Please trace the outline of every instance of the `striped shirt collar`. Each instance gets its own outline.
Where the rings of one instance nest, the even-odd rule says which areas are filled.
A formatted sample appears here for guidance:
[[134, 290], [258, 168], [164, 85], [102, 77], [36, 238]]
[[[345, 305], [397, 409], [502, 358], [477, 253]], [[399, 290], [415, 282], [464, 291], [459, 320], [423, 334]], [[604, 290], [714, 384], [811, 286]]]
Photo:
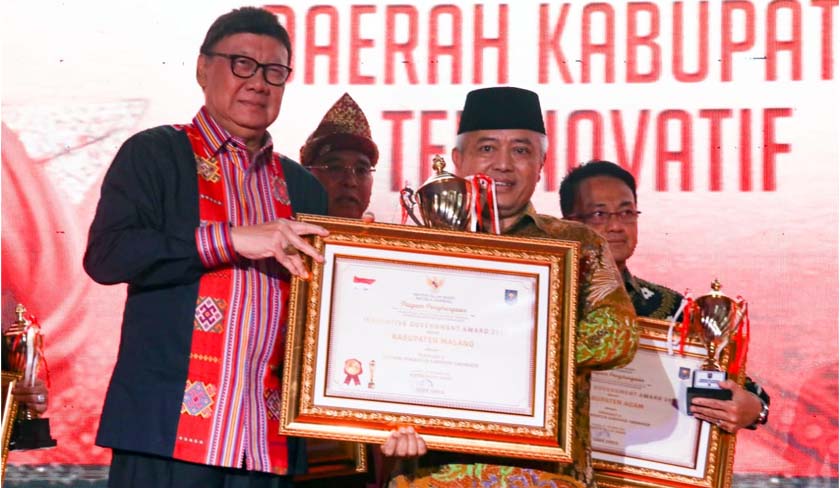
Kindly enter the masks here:
[[[210, 149], [212, 154], [216, 155], [228, 146], [242, 151], [249, 152], [245, 140], [239, 137], [232, 135], [217, 123], [205, 106], [202, 106], [194, 118], [192, 122], [198, 129], [204, 141]], [[256, 154], [257, 163], [270, 160], [270, 158], [260, 157], [264, 154], [271, 154], [273, 150], [273, 142], [270, 134], [266, 131], [265, 139], [263, 144]]]

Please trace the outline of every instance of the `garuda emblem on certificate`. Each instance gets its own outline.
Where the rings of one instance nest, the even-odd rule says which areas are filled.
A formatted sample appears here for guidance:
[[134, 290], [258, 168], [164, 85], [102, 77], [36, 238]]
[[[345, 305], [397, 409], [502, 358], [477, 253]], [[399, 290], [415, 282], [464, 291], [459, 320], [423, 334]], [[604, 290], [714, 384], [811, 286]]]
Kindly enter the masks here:
[[429, 287], [434, 291], [437, 291], [443, 286], [444, 280], [442, 277], [431, 276], [433, 277], [427, 277], [426, 281]]

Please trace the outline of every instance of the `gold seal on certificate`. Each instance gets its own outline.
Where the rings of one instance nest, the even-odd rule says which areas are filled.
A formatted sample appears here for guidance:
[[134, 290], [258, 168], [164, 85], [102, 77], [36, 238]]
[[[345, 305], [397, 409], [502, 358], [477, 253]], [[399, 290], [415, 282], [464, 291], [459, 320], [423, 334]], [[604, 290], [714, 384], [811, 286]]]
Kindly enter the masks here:
[[[436, 173], [415, 191], [408, 187], [402, 189], [400, 193], [401, 204], [406, 216], [411, 218], [414, 223], [419, 226], [464, 231], [483, 231], [499, 234], [498, 214], [496, 204], [495, 183], [489, 176], [478, 174], [463, 178], [444, 171], [445, 161], [439, 154], [433, 158], [433, 168]], [[415, 214], [415, 208], [419, 209], [420, 219]]]
[[362, 374], [363, 371], [361, 362], [357, 359], [347, 359], [344, 363], [344, 372], [346, 376], [343, 383], [349, 385], [352, 381], [354, 385], [360, 385], [359, 375]]
[[690, 405], [692, 398], [699, 396], [730, 401], [733, 391], [720, 388], [719, 382], [727, 379], [727, 373], [719, 364], [721, 352], [734, 340], [735, 360], [730, 361], [730, 372], [737, 373], [745, 356], [749, 331], [749, 324], [746, 301], [742, 298], [732, 299], [721, 292], [721, 284], [716, 278], [711, 285], [710, 292], [693, 300], [689, 299], [684, 314], [684, 320], [688, 325], [689, 333], [699, 338], [706, 346], [708, 355], [702, 369], [693, 371], [691, 384], [687, 392], [687, 405]]

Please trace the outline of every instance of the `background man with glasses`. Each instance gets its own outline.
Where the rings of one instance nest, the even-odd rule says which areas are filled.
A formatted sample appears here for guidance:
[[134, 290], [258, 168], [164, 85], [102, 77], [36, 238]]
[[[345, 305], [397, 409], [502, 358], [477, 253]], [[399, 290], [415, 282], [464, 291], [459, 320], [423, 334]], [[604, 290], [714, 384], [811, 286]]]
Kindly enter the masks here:
[[560, 199], [561, 211], [565, 219], [583, 222], [598, 231], [606, 238], [615, 261], [622, 274], [626, 288], [632, 299], [637, 315], [665, 320], [675, 314], [683, 297], [674, 290], [634, 277], [627, 268], [627, 261], [632, 255], [637, 244], [638, 234], [637, 220], [640, 213], [636, 208], [636, 188], [635, 181], [631, 174], [619, 166], [607, 161], [592, 161], [574, 169], [562, 181], [560, 189]]
[[[560, 186], [560, 205], [564, 218], [583, 222], [599, 232], [606, 238], [616, 263], [621, 271], [625, 287], [631, 298], [638, 316], [669, 320], [677, 312], [683, 297], [677, 291], [633, 276], [627, 266], [627, 261], [633, 254], [637, 244], [638, 230], [638, 216], [635, 178], [627, 171], [614, 163], [606, 161], [592, 161], [574, 169], [565, 177]], [[729, 401], [700, 398], [693, 399], [691, 410], [698, 419], [705, 420], [733, 433], [742, 428], [753, 428], [767, 422], [770, 399], [760, 386], [748, 379], [744, 389], [731, 379], [721, 383], [722, 387], [733, 390], [733, 398]]]
[[295, 162], [275, 154], [267, 129], [278, 115], [289, 72], [291, 49], [289, 36], [273, 14], [257, 8], [240, 8], [218, 18], [208, 30], [197, 61], [197, 80], [205, 95], [205, 104], [189, 125], [159, 127], [140, 132], [124, 143], [106, 175], [84, 258], [85, 271], [99, 284], [128, 283], [120, 349], [106, 397], [96, 443], [113, 450], [109, 487], [274, 486], [291, 485], [291, 476], [306, 468], [300, 440], [278, 436], [280, 377], [290, 275], [307, 276], [300, 253], [323, 259], [301, 236], [307, 234], [327, 235], [323, 228], [294, 221], [295, 212], [326, 214], [326, 193], [314, 177]]

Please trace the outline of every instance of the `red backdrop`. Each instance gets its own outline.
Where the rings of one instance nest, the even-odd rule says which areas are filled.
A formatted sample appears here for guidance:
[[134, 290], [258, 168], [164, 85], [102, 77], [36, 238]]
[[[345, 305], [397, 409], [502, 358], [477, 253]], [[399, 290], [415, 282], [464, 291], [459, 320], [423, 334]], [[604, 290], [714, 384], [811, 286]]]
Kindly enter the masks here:
[[[597, 157], [617, 161], [638, 175], [641, 243], [629, 266], [638, 276], [700, 294], [716, 276], [730, 293], [748, 298], [753, 326], [748, 372], [773, 395], [770, 422], [758, 431], [739, 433], [735, 472], [837, 477], [838, 347], [838, 107], [834, 52], [836, 0], [752, 2], [579, 2], [549, 5], [533, 2], [430, 3], [414, 7], [382, 0], [363, 5], [318, 6], [302, 0], [272, 7], [293, 34], [295, 74], [287, 89], [281, 116], [271, 129], [278, 148], [292, 157], [329, 106], [348, 90], [366, 111], [383, 156], [376, 176], [372, 208], [380, 221], [398, 220], [396, 190], [408, 180], [414, 187], [428, 175], [431, 154], [449, 152], [464, 95], [475, 86], [507, 84], [531, 88], [540, 93], [551, 143], [546, 168], [534, 201], [541, 212], [559, 214], [556, 190], [569, 165]], [[108, 463], [108, 452], [93, 445], [98, 416], [116, 352], [125, 288], [94, 285], [81, 270], [81, 258], [102, 177], [119, 144], [134, 132], [154, 125], [189, 121], [203, 99], [194, 79], [195, 55], [206, 28], [216, 16], [237, 5], [224, 1], [207, 10], [153, 3], [139, 6], [102, 3], [74, 7], [55, 0], [9, 6], [4, 25], [2, 132], [2, 278], [4, 321], [17, 301], [25, 304], [42, 322], [52, 382], [49, 416], [59, 447], [45, 451], [11, 454], [11, 463]], [[34, 39], [26, 26], [39, 19], [44, 37]]]

